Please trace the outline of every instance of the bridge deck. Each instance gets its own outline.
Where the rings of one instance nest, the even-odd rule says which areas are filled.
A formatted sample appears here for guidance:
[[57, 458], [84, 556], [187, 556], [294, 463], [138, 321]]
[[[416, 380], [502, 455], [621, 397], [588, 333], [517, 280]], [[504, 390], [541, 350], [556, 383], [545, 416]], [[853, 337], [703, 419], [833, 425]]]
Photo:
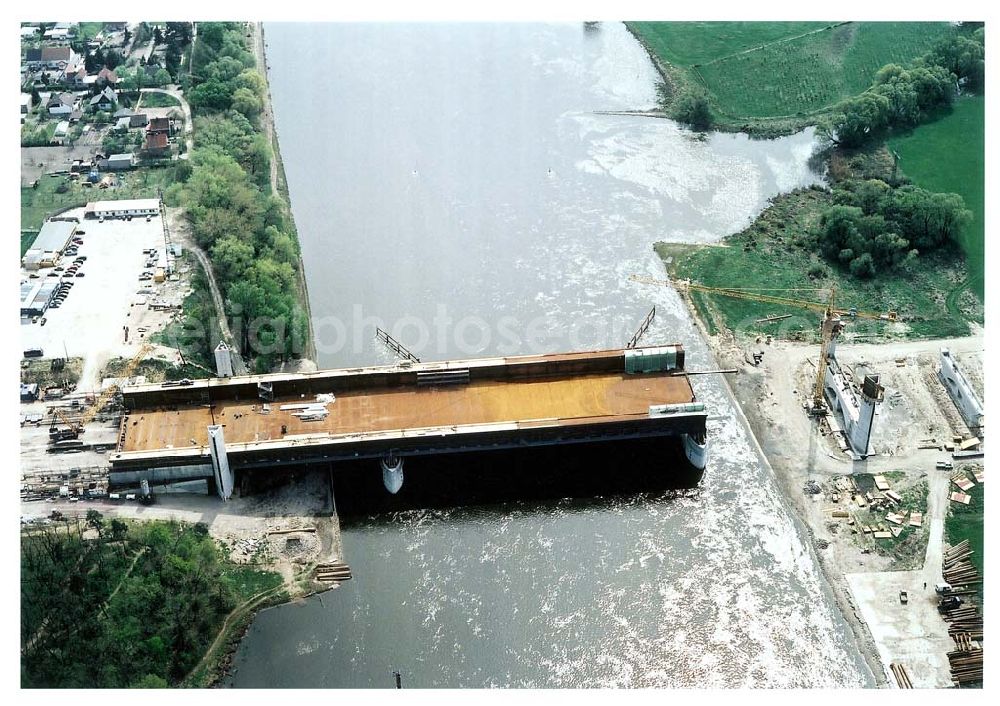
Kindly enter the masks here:
[[687, 377], [664, 374], [629, 375], [622, 373], [598, 374], [513, 381], [485, 380], [454, 386], [385, 388], [343, 392], [328, 406], [329, 416], [321, 421], [304, 421], [279, 408], [282, 404], [311, 403], [313, 398], [283, 398], [271, 403], [271, 414], [261, 414], [261, 403], [228, 400], [217, 402], [212, 410], [205, 406], [133, 410], [126, 420], [121, 452], [190, 448], [207, 444], [207, 425], [224, 424], [227, 444], [282, 439], [281, 426], [286, 425], [288, 435], [321, 433], [344, 434], [418, 428], [546, 419], [613, 418], [647, 414], [649, 405], [692, 402], [693, 392]]

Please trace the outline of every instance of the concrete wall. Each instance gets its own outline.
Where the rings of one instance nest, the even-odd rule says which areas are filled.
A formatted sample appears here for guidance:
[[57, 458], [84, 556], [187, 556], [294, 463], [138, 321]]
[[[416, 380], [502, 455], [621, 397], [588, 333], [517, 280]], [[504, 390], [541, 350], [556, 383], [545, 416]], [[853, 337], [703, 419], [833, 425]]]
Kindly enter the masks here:
[[969, 382], [948, 349], [942, 349], [940, 354], [938, 376], [970, 430], [978, 434], [984, 425], [984, 412], [982, 404]]

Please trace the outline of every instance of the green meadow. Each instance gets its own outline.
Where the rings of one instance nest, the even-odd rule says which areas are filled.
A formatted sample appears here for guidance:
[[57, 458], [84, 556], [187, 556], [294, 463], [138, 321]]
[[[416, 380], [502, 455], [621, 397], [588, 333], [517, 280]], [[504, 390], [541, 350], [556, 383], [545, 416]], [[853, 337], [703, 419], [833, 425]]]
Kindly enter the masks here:
[[826, 110], [844, 98], [861, 93], [870, 86], [878, 69], [888, 63], [907, 63], [928, 51], [935, 43], [955, 30], [947, 23], [913, 22], [737, 22], [691, 23], [676, 22], [650, 23], [637, 22], [630, 25], [651, 51], [705, 86], [709, 93], [713, 109], [722, 117], [732, 119], [768, 118], [802, 116]]
[[973, 221], [962, 233], [961, 246], [966, 255], [969, 274], [968, 286], [982, 300], [984, 296], [985, 238], [984, 218], [985, 214], [984, 175], [985, 149], [985, 97], [977, 96], [960, 98], [950, 113], [933, 122], [919, 126], [908, 134], [888, 140], [889, 148], [899, 154], [899, 169], [917, 185], [932, 191], [957, 193], [962, 196], [967, 206], [973, 213]]

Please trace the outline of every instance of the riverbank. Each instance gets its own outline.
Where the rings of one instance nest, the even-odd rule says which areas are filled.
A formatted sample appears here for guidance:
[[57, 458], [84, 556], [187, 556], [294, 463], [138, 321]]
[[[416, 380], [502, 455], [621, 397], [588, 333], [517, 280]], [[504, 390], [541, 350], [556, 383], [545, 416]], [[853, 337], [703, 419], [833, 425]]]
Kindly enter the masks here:
[[841, 100], [867, 91], [880, 67], [889, 63], [905, 65], [931, 48], [937, 41], [956, 32], [948, 23], [892, 22], [630, 22], [625, 25], [648, 52], [664, 81], [663, 108], [669, 113], [678, 98], [692, 91], [705, 93], [711, 109], [713, 130], [745, 132], [755, 137], [768, 138], [795, 133], [828, 117]]
[[[270, 168], [270, 181], [272, 193], [280, 195], [286, 209], [286, 218], [296, 243], [299, 243], [298, 258], [298, 292], [300, 303], [305, 312], [309, 327], [306, 348], [295, 372], [316, 369], [316, 348], [311, 309], [304, 264], [298, 232], [291, 204], [291, 198], [286, 179], [274, 117], [267, 62], [263, 23], [257, 22], [252, 24], [254, 51], [261, 76], [264, 78], [263, 107], [260, 116], [261, 126], [271, 147], [272, 157]], [[286, 367], [283, 363], [275, 372], [284, 372]]]

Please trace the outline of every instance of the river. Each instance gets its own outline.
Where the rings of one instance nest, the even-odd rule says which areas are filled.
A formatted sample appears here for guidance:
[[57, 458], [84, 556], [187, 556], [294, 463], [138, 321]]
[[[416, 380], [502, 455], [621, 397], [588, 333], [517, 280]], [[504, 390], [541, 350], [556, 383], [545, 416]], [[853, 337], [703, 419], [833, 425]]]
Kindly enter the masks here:
[[[779, 192], [822, 180], [808, 165], [815, 143], [811, 132], [766, 142], [730, 134], [696, 135], [667, 120], [615, 113], [655, 107], [656, 69], [622, 24], [597, 25], [328, 25], [266, 24], [265, 33], [277, 129], [304, 258], [321, 368], [391, 361], [374, 339], [374, 325], [386, 327], [424, 359], [621, 346], [654, 303], [658, 314], [644, 342], [684, 342], [692, 370], [715, 366], [676, 292], [629, 283], [629, 273], [664, 275], [651, 246], [657, 241], [709, 242], [741, 229]], [[344, 520], [343, 548], [355, 578], [331, 593], [259, 613], [236, 653], [229, 685], [240, 687], [390, 687], [395, 669], [408, 687], [870, 686], [874, 683], [796, 522], [721, 379], [695, 378], [696, 393], [710, 407], [711, 462], [698, 489], [356, 516]]]

